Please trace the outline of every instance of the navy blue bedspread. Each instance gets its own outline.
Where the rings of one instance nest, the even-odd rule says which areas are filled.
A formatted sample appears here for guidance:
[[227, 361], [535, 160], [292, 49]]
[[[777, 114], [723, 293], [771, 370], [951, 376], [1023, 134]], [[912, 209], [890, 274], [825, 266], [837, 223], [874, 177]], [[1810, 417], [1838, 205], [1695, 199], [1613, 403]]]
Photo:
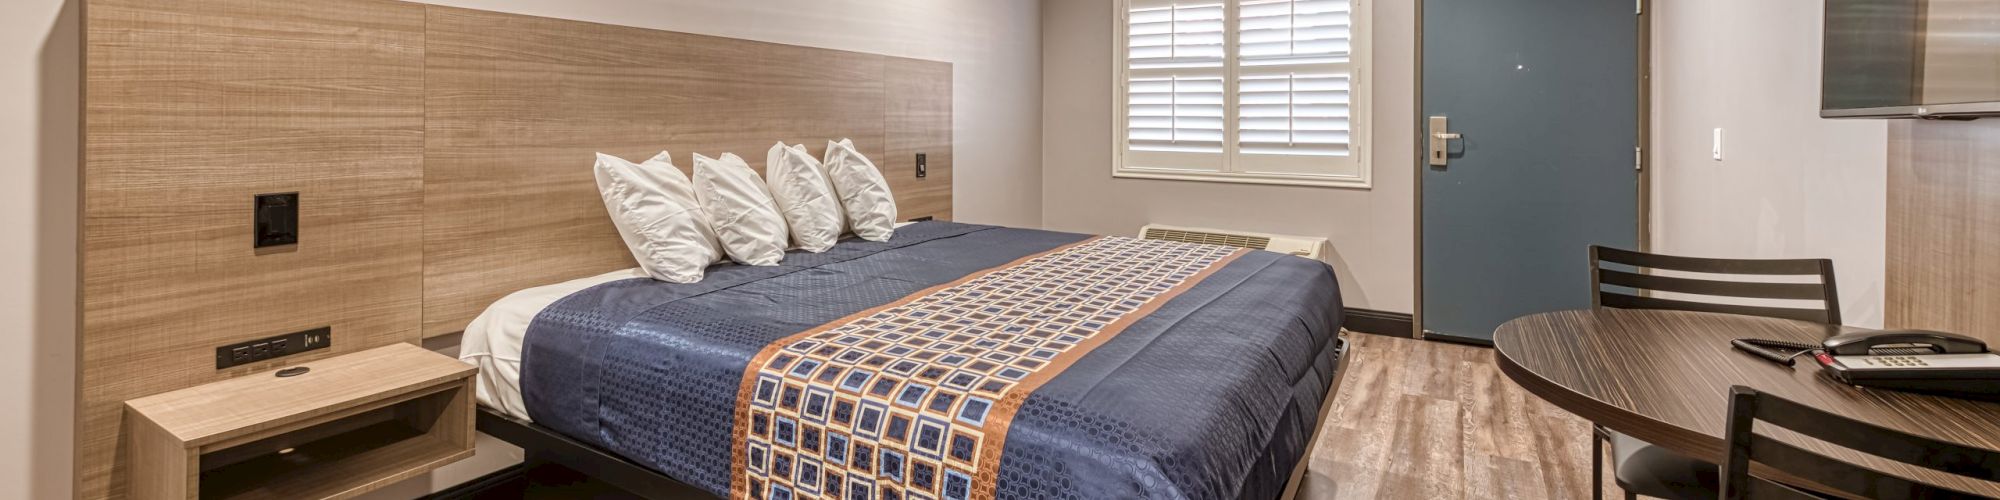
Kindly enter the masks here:
[[[1002, 452], [996, 492], [1000, 498], [1275, 498], [1310, 445], [1307, 441], [1338, 363], [1335, 354], [1342, 309], [1333, 270], [1316, 260], [1253, 251], [1230, 263], [1092, 351], [1030, 395], [1016, 415]], [[759, 351], [779, 339], [1032, 254], [1086, 239], [1085, 235], [927, 221], [901, 228], [888, 243], [847, 239], [825, 254], [792, 253], [777, 267], [717, 266], [698, 284], [669, 284], [641, 278], [603, 284], [562, 299], [537, 316], [526, 337], [521, 385], [530, 416], [537, 423], [723, 497], [729, 493], [736, 400], [746, 366]]]

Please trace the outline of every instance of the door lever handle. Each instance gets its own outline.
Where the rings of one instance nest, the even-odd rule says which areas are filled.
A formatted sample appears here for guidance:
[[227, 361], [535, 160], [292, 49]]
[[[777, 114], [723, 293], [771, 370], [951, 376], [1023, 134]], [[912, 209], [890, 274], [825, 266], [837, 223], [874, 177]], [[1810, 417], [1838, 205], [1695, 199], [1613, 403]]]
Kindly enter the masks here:
[[1448, 162], [1449, 146], [1450, 141], [1463, 139], [1461, 134], [1448, 132], [1448, 118], [1444, 116], [1430, 116], [1429, 121], [1430, 138], [1428, 142], [1429, 148], [1428, 163], [1432, 166], [1446, 166]]

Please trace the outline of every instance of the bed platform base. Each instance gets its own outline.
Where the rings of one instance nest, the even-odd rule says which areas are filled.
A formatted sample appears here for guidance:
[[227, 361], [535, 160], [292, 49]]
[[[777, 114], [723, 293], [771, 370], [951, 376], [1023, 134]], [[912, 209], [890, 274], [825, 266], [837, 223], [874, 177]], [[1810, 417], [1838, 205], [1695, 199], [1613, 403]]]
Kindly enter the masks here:
[[[692, 496], [709, 497], [706, 492], [588, 444], [570, 438], [545, 427], [498, 413], [482, 406], [477, 413], [476, 426], [478, 431], [523, 448], [528, 468], [544, 463], [553, 463], [589, 476], [604, 483], [647, 499], [688, 498]], [[1306, 452], [1295, 466], [1280, 500], [1291, 500], [1297, 497], [1304, 483], [1313, 446], [1333, 407], [1333, 403], [1346, 373], [1354, 360], [1349, 344], [1343, 336], [1335, 339], [1342, 344], [1334, 350], [1336, 368], [1306, 446]], [[510, 468], [499, 473], [520, 473]]]
[[1304, 453], [1296, 464], [1284, 489], [1280, 500], [1294, 500], [1299, 497], [1305, 483], [1313, 451], [1327, 420], [1331, 415], [1338, 392], [1349, 369], [1355, 361], [1352, 345], [1346, 338], [1344, 329], [1341, 334], [1334, 340], [1340, 344], [1334, 349], [1335, 363], [1335, 372], [1329, 382], [1327, 391], [1322, 400], [1322, 404], [1305, 445]]
[[520, 447], [524, 450], [528, 469], [540, 463], [553, 463], [589, 476], [604, 483], [648, 499], [688, 498], [692, 494], [708, 496], [706, 492], [591, 445], [577, 441], [545, 427], [521, 420], [481, 407], [476, 418], [476, 427], [478, 431]]

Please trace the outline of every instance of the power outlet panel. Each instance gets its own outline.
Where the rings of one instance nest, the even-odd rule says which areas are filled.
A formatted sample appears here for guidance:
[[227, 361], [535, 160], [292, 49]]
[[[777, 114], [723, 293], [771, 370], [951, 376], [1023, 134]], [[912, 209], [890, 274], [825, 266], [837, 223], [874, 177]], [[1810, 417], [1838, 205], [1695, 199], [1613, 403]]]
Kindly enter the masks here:
[[294, 245], [298, 243], [299, 192], [256, 195], [254, 205], [254, 248], [260, 248]]
[[216, 368], [221, 369], [273, 359], [281, 357], [331, 347], [331, 327], [322, 327], [314, 329], [217, 347], [216, 356]]

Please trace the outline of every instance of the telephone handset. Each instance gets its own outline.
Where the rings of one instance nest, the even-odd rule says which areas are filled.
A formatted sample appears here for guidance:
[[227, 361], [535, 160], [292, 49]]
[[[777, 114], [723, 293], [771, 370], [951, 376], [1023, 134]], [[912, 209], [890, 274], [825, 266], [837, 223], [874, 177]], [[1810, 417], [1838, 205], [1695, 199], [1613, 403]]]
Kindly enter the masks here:
[[1923, 330], [1900, 330], [1846, 334], [1825, 339], [1815, 357], [1829, 377], [1853, 385], [1915, 391], [1985, 400], [2000, 401], [2000, 356], [1989, 352], [1982, 341], [1961, 335]]
[[1959, 334], [1922, 330], [1893, 330], [1887, 331], [1844, 334], [1828, 338], [1822, 344], [1825, 350], [1836, 356], [1872, 354], [1882, 349], [1897, 349], [1899, 354], [1915, 355], [1932, 354], [1973, 354], [1989, 352], [1982, 341]]

